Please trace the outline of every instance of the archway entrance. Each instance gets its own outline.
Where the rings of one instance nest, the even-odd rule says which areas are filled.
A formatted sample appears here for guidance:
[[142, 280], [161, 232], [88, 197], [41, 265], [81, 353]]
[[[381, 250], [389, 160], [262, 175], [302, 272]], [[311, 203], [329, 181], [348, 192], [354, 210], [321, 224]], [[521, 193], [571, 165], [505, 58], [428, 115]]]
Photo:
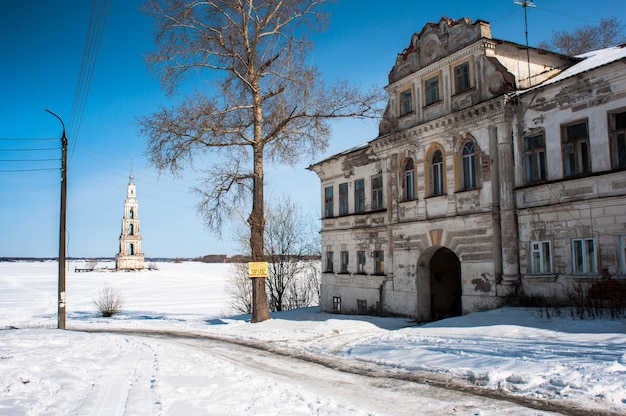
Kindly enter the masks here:
[[417, 285], [418, 306], [417, 311], [417, 321], [424, 321], [435, 320], [462, 315], [462, 293], [460, 261], [454, 252], [444, 247], [431, 247], [422, 254], [418, 262]]

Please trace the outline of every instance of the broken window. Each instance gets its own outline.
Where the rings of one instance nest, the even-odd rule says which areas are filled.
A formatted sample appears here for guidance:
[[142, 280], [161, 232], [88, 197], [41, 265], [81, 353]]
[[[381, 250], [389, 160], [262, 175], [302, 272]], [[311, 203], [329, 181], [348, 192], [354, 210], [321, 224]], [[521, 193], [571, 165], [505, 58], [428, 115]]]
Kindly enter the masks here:
[[339, 215], [344, 215], [348, 214], [348, 183], [343, 183], [339, 185]]
[[415, 199], [415, 173], [414, 162], [412, 158], [409, 158], [406, 162], [404, 168], [404, 186], [405, 200], [408, 201]]
[[545, 142], [544, 133], [524, 138], [524, 161], [526, 182], [532, 182], [541, 181], [546, 179], [546, 159]]
[[372, 193], [372, 210], [384, 209], [383, 200], [383, 183], [382, 174], [378, 174], [372, 177], [371, 187]]
[[366, 252], [364, 251], [357, 251], [357, 273], [361, 274], [365, 274], [366, 272]]
[[572, 240], [572, 272], [575, 274], [585, 274], [596, 273], [596, 260], [595, 239], [591, 238], [580, 238]]
[[425, 94], [426, 106], [437, 102], [440, 100], [439, 87], [439, 78], [440, 77], [436, 76], [425, 81], [424, 86], [425, 90]]
[[444, 191], [444, 186], [443, 163], [443, 159], [441, 150], [436, 150], [433, 154], [431, 161], [431, 177], [432, 187], [431, 192], [432, 196], [436, 196], [443, 195]]
[[550, 241], [532, 241], [530, 244], [530, 274], [548, 274], [552, 273], [551, 245]]
[[413, 111], [412, 106], [412, 93], [411, 88], [400, 93], [400, 116], [402, 116], [410, 113]]
[[467, 90], [471, 88], [470, 77], [470, 66], [469, 62], [465, 62], [461, 64], [454, 67], [455, 91], [455, 93], [459, 93]]
[[357, 179], [354, 183], [354, 212], [365, 212], [365, 179]]
[[463, 181], [464, 189], [467, 190], [476, 188], [476, 156], [474, 148], [474, 143], [470, 141], [463, 146], [462, 156], [463, 170], [462, 169], [463, 177]]
[[347, 273], [350, 271], [348, 270], [349, 264], [349, 255], [348, 251], [341, 251], [340, 255], [341, 257], [341, 265], [340, 272], [343, 273]]
[[332, 186], [330, 187], [326, 187], [325, 189], [325, 193], [324, 214], [325, 218], [329, 218], [333, 217], [333, 188]]
[[611, 146], [613, 164], [613, 168], [626, 167], [626, 112], [616, 113], [610, 114]]
[[591, 164], [589, 142], [587, 120], [568, 125], [562, 127], [563, 156], [564, 164], [564, 175], [567, 177], [591, 172]]

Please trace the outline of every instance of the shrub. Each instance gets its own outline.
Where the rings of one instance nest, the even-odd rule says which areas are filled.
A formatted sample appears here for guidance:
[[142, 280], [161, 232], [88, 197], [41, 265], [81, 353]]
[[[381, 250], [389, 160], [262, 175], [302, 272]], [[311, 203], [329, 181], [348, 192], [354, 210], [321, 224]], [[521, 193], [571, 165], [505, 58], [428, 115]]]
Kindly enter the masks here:
[[121, 311], [123, 306], [123, 298], [121, 294], [116, 289], [109, 286], [110, 285], [105, 284], [103, 288], [99, 291], [98, 296], [93, 302], [96, 306], [99, 313], [104, 317], [110, 317], [115, 315]]

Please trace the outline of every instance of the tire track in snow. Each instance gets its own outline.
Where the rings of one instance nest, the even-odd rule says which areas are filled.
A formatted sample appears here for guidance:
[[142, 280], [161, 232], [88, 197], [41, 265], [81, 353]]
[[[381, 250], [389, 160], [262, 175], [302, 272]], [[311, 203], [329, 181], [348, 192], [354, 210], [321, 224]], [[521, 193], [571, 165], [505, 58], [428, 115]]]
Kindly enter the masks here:
[[507, 391], [485, 388], [447, 374], [431, 373], [427, 371], [408, 371], [400, 369], [395, 369], [374, 363], [361, 362], [338, 357], [317, 355], [310, 352], [295, 352], [286, 348], [281, 348], [264, 343], [212, 335], [178, 331], [160, 330], [90, 329], [81, 329], [80, 332], [108, 333], [114, 333], [170, 339], [206, 340], [227, 345], [237, 345], [255, 350], [261, 350], [273, 354], [317, 364], [338, 371], [372, 378], [415, 383], [498, 401], [516, 404], [531, 409], [574, 416], [622, 416], [615, 412], [586, 408], [577, 403], [554, 400], [545, 400], [514, 395]]

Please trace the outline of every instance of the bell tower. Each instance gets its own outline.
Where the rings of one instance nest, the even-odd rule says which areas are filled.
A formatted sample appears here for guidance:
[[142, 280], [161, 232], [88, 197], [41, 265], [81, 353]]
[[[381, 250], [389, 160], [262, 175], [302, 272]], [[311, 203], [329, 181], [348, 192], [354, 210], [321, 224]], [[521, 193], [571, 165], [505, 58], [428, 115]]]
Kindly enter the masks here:
[[134, 176], [131, 169], [125, 202], [124, 203], [124, 212], [122, 220], [121, 234], [119, 238], [119, 252], [116, 256], [116, 270], [139, 270], [144, 269], [144, 255], [141, 249], [141, 244], [142, 238], [140, 232], [140, 223], [138, 213], [138, 202], [136, 196], [136, 186], [134, 182]]

